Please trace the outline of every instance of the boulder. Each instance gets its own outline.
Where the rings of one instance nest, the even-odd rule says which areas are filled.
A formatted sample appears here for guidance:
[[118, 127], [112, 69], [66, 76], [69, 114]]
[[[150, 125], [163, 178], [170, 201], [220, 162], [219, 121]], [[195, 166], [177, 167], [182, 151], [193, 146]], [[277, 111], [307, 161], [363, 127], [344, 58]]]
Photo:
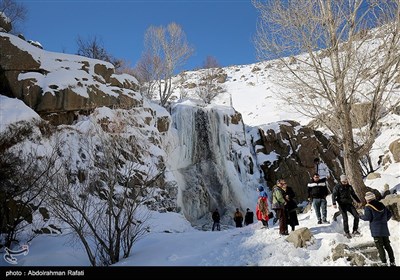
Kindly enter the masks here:
[[107, 62], [75, 55], [49, 52], [33, 46], [20, 38], [10, 34], [0, 33], [0, 90], [4, 95], [21, 99], [25, 104], [33, 109], [43, 118], [50, 121], [54, 124], [71, 124], [76, 113], [89, 112], [95, 108], [104, 106], [112, 108], [120, 108], [127, 109], [143, 105], [143, 98], [137, 91], [139, 87], [137, 81], [133, 76], [126, 74], [115, 74], [113, 65]]

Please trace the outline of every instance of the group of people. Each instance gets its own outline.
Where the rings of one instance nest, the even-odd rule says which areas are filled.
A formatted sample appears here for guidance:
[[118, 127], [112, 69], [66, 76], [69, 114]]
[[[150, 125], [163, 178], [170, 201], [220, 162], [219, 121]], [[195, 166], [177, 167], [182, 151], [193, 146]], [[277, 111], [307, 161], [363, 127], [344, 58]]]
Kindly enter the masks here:
[[[389, 236], [388, 221], [392, 216], [391, 211], [383, 203], [379, 201], [374, 193], [368, 191], [365, 195], [365, 199], [367, 203], [364, 208], [364, 214], [359, 214], [356, 208], [361, 206], [361, 201], [350, 184], [346, 175], [342, 174], [338, 183], [334, 187], [332, 191], [332, 204], [335, 209], [339, 207], [339, 211], [334, 214], [334, 221], [340, 214], [342, 217], [344, 234], [348, 239], [361, 234], [358, 230], [360, 219], [369, 222], [371, 234], [378, 251], [380, 259], [383, 264], [387, 263], [386, 251], [387, 252], [390, 266], [395, 266], [395, 259], [393, 250], [390, 244]], [[284, 179], [278, 179], [272, 190], [272, 199], [267, 194], [262, 185], [257, 188], [259, 193], [256, 206], [256, 216], [257, 220], [261, 221], [264, 228], [268, 228], [268, 222], [273, 216], [271, 209], [275, 211], [275, 215], [274, 222], [279, 219], [279, 235], [288, 235], [288, 224], [293, 232], [299, 223], [297, 216], [297, 203], [295, 199], [295, 194], [292, 188], [288, 186]], [[308, 191], [308, 199], [314, 209], [318, 224], [330, 223], [327, 218], [327, 197], [330, 192], [327, 180], [330, 176], [326, 165], [317, 158], [314, 161], [316, 167], [310, 183], [307, 185]], [[233, 217], [236, 227], [242, 227], [243, 221], [243, 215], [237, 207]], [[220, 230], [219, 222], [220, 218], [217, 208], [212, 215], [214, 223], [212, 229]], [[247, 207], [244, 223], [246, 225], [253, 223], [253, 212]], [[348, 212], [353, 216], [353, 220], [352, 235], [350, 233]], [[390, 193], [387, 186], [383, 197]]]
[[[388, 227], [388, 220], [392, 217], [392, 213], [383, 203], [379, 201], [374, 193], [368, 191], [365, 195], [365, 199], [367, 203], [364, 208], [364, 214], [359, 214], [356, 208], [361, 205], [361, 201], [355, 192], [354, 188], [350, 185], [346, 174], [340, 175], [340, 182], [334, 186], [332, 193], [332, 204], [335, 209], [339, 206], [339, 211], [334, 214], [334, 220], [336, 221], [337, 216], [342, 215], [344, 234], [348, 239], [361, 234], [358, 230], [360, 219], [369, 222], [371, 235], [378, 250], [379, 257], [383, 265], [387, 265], [386, 251], [389, 256], [389, 266], [395, 266], [395, 260], [394, 253], [389, 240], [390, 233]], [[316, 215], [319, 224], [324, 223], [330, 223], [327, 220], [327, 204], [326, 197], [329, 193], [329, 189], [326, 182], [326, 176], [330, 171], [322, 173], [325, 175], [322, 179], [318, 173], [319, 169], [317, 164], [316, 170], [317, 172], [313, 175], [312, 180], [308, 185], [308, 198], [312, 202]], [[349, 212], [353, 217], [352, 235], [350, 234], [348, 214]], [[381, 198], [383, 198], [389, 194], [388, 186], [385, 186], [385, 191]], [[317, 157], [313, 162], [318, 164], [320, 162]]]
[[284, 179], [279, 179], [273, 187], [272, 190], [272, 209], [276, 212], [276, 217], [279, 221], [279, 235], [288, 235], [288, 225], [290, 225], [293, 232], [295, 230], [295, 226], [299, 225], [297, 214], [297, 203], [295, 199], [295, 194], [292, 188], [288, 186]]
[[[268, 199], [268, 196], [263, 186], [258, 186], [259, 195], [257, 200], [256, 209], [256, 216], [259, 221], [261, 221], [264, 228], [269, 228], [268, 224], [270, 219], [273, 217], [273, 212], [270, 210], [275, 210], [275, 216], [274, 221], [279, 221], [279, 233], [282, 235], [288, 235], [288, 225], [290, 225], [293, 232], [295, 230], [295, 226], [299, 224], [297, 216], [297, 203], [295, 199], [295, 194], [292, 188], [288, 186], [284, 179], [279, 179], [276, 184], [272, 189], [272, 199]], [[270, 207], [270, 203], [272, 204]]]
[[[236, 208], [236, 212], [234, 214], [234, 220], [236, 227], [242, 227], [243, 225], [243, 215], [240, 211], [239, 208]], [[247, 207], [246, 212], [244, 219], [244, 225], [246, 226], [253, 223], [254, 219], [254, 213], [248, 208]]]
[[[297, 203], [295, 200], [295, 194], [292, 188], [288, 186], [284, 179], [280, 179], [274, 187], [272, 191], [272, 208], [276, 214], [275, 220], [279, 220], [280, 235], [288, 235], [288, 225], [290, 225], [293, 232], [295, 230], [295, 226], [299, 224], [297, 216]], [[269, 228], [268, 224], [269, 220], [273, 217], [273, 213], [269, 207], [268, 196], [262, 185], [258, 187], [259, 194], [256, 205], [256, 216], [257, 220], [261, 221], [264, 228]], [[244, 225], [248, 225], [254, 223], [254, 213], [247, 207], [244, 219], [243, 215], [237, 207], [233, 217], [236, 227], [242, 227], [244, 220]], [[220, 230], [220, 216], [217, 208], [212, 215], [213, 222], [212, 230]]]
[[[213, 222], [212, 231], [216, 230], [220, 231], [220, 215], [217, 208], [212, 214], [212, 218]], [[237, 207], [233, 217], [236, 227], [242, 227], [243, 225], [243, 215], [240, 211]], [[254, 221], [254, 213], [248, 208], [247, 207], [246, 212], [244, 219], [244, 225], [248, 225], [253, 223]]]
[[[342, 215], [344, 232], [346, 237], [351, 238], [349, 228], [348, 217], [347, 213], [350, 213], [354, 218], [352, 235], [359, 235], [358, 227], [360, 219], [369, 222], [371, 236], [373, 237], [376, 248], [377, 247], [380, 260], [385, 266], [387, 263], [386, 252], [388, 253], [390, 266], [395, 266], [395, 259], [393, 250], [390, 244], [389, 238], [390, 234], [388, 226], [388, 221], [392, 216], [391, 212], [382, 202], [378, 201], [375, 194], [371, 192], [366, 192], [365, 196], [366, 204], [364, 208], [364, 214], [359, 214], [356, 207], [360, 205], [361, 201], [356, 194], [352, 186], [349, 184], [347, 176], [343, 174], [340, 177], [340, 182], [334, 188], [332, 194], [332, 203], [334, 208], [337, 208], [336, 203], [338, 204], [340, 213]], [[354, 206], [353, 200], [357, 202]]]

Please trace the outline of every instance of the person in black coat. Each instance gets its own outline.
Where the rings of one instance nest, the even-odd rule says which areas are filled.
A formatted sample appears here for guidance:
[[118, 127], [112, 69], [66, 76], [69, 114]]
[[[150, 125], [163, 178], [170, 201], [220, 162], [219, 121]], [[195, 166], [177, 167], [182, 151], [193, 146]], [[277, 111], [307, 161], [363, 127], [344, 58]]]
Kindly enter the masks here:
[[348, 238], [352, 238], [349, 231], [348, 218], [348, 212], [353, 215], [354, 219], [352, 235], [359, 235], [358, 227], [359, 223], [359, 216], [357, 211], [353, 204], [353, 198], [357, 203], [361, 203], [352, 186], [348, 182], [347, 176], [343, 174], [339, 177], [341, 182], [334, 187], [332, 194], [332, 203], [334, 208], [337, 208], [336, 201], [339, 205], [339, 208], [342, 215], [345, 235]]
[[371, 192], [367, 192], [365, 196], [367, 203], [364, 209], [364, 215], [360, 215], [360, 219], [370, 222], [370, 230], [379, 254], [380, 259], [385, 266], [386, 264], [386, 252], [388, 253], [390, 264], [390, 266], [395, 266], [395, 259], [393, 250], [390, 244], [389, 236], [388, 221], [392, 216], [392, 214], [388, 208], [382, 203], [376, 200], [375, 194]]
[[327, 203], [326, 198], [329, 193], [329, 190], [326, 183], [326, 178], [320, 179], [319, 173], [314, 173], [312, 179], [312, 181], [307, 185], [308, 189], [308, 199], [312, 204], [319, 224], [325, 223], [329, 223], [327, 219]]
[[216, 210], [215, 208], [215, 210], [212, 215], [213, 222], [212, 231], [214, 231], [215, 227], [219, 232], [220, 230], [220, 215], [217, 208]]
[[291, 226], [292, 231], [294, 231], [296, 225], [299, 225], [299, 223], [297, 215], [297, 203], [295, 199], [295, 194], [292, 188], [286, 185], [283, 185], [282, 188], [285, 192], [285, 196], [284, 196], [286, 203], [285, 207], [287, 219], [287, 223]]
[[247, 208], [246, 211], [244, 223], [245, 225], [246, 226], [253, 223], [254, 221], [254, 213], [252, 211], [251, 212], [249, 208]]

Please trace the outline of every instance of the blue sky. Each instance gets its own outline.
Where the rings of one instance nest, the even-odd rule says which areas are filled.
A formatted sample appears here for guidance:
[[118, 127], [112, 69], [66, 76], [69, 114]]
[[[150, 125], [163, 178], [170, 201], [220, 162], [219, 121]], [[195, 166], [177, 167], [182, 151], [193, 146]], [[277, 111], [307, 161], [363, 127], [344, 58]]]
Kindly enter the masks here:
[[128, 60], [133, 67], [143, 51], [143, 42], [146, 29], [151, 25], [160, 26], [166, 26], [173, 21], [181, 26], [186, 34], [188, 42], [194, 46], [195, 52], [183, 69], [189, 70], [201, 66], [208, 55], [214, 56], [222, 66], [249, 64], [256, 62], [255, 48], [252, 39], [255, 35], [258, 13], [249, 0], [188, 0], [184, 1], [170, 0], [149, 0], [145, 1], [129, 0], [110, 1], [96, 0], [68, 0], [17, 0], [28, 8], [28, 17], [22, 29], [26, 39], [40, 42], [45, 49], [50, 51], [70, 53], [76, 53], [77, 49], [76, 39], [79, 35], [84, 38], [96, 36], [101, 39], [104, 46], [114, 57]]

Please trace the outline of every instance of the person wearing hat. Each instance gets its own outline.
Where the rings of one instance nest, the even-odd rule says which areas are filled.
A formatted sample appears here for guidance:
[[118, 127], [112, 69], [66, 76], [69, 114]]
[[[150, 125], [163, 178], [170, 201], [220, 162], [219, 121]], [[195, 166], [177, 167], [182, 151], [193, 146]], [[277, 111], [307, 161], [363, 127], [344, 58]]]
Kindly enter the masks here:
[[392, 216], [391, 211], [382, 203], [377, 200], [375, 194], [371, 192], [367, 192], [365, 195], [365, 199], [367, 202], [364, 209], [364, 215], [360, 215], [360, 219], [370, 222], [369, 223], [371, 235], [374, 239], [374, 242], [378, 250], [379, 256], [381, 261], [385, 266], [387, 261], [386, 256], [386, 252], [388, 253], [390, 264], [390, 266], [395, 266], [395, 259], [393, 250], [390, 244], [389, 236], [390, 236], [388, 225], [388, 221]]
[[262, 185], [258, 187], [259, 195], [257, 200], [256, 209], [256, 214], [257, 220], [261, 221], [264, 228], [268, 228], [269, 214], [269, 209], [268, 196], [265, 191]]
[[258, 189], [259, 193], [259, 196], [263, 197], [268, 198], [268, 196], [265, 190], [264, 191], [264, 187], [260, 185], [257, 189]]
[[348, 216], [348, 212], [353, 215], [354, 219], [352, 235], [359, 235], [358, 227], [359, 223], [359, 216], [357, 211], [353, 204], [353, 198], [357, 203], [361, 203], [352, 186], [348, 182], [348, 177], [344, 174], [340, 176], [340, 182], [334, 188], [332, 194], [332, 203], [334, 208], [337, 208], [336, 202], [338, 203], [340, 212], [341, 212], [343, 220], [344, 233], [347, 238], [352, 238], [349, 231]]

